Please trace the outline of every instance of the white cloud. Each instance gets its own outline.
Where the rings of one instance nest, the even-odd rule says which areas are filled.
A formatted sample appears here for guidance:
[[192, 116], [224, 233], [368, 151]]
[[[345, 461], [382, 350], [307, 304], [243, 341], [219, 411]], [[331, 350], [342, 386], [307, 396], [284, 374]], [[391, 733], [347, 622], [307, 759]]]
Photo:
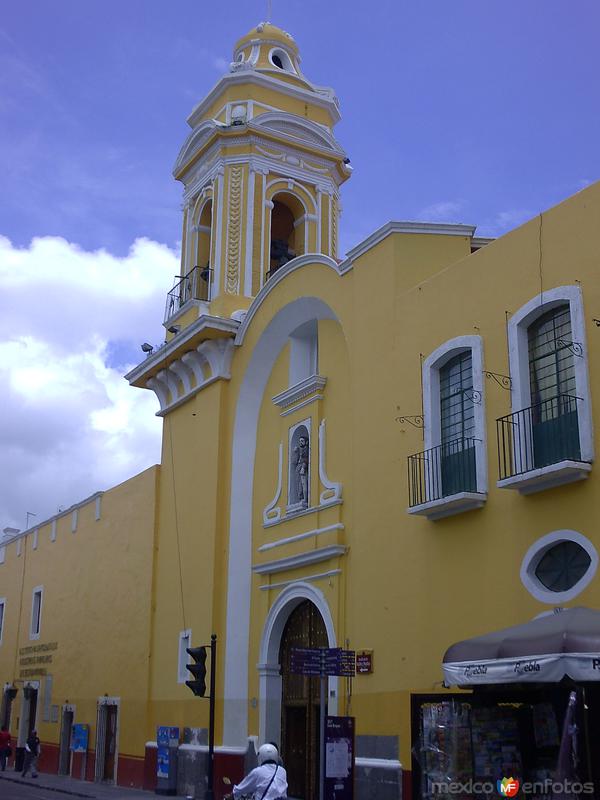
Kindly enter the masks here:
[[139, 344], [146, 340], [156, 344], [163, 339], [161, 321], [165, 296], [179, 267], [177, 254], [163, 245], [144, 239], [137, 240], [123, 259], [104, 251], [87, 252], [57, 236], [34, 239], [28, 248], [15, 248], [8, 239], [0, 237], [0, 386], [3, 392], [3, 412], [0, 418], [0, 528], [8, 525], [24, 528], [27, 510], [36, 514], [36, 523], [98, 490], [110, 487], [158, 461], [160, 449], [160, 420], [154, 416], [159, 405], [153, 393], [129, 387], [122, 374], [142, 358]]
[[419, 211], [418, 215], [418, 219], [426, 221], [451, 222], [457, 222], [465, 203], [454, 199], [453, 201], [441, 201], [427, 206]]
[[518, 227], [531, 219], [535, 215], [528, 209], [516, 208], [498, 212], [492, 219], [485, 220], [477, 227], [477, 235], [495, 237], [500, 236]]

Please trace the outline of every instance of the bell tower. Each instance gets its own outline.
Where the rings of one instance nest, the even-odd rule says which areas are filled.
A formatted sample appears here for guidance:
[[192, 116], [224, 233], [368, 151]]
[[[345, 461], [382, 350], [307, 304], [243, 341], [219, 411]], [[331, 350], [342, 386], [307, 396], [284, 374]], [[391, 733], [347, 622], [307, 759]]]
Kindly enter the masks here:
[[[167, 344], [126, 377], [135, 385], [154, 389], [160, 398], [162, 414], [189, 393], [206, 372], [193, 352], [208, 340], [234, 336], [242, 316], [261, 289], [281, 266], [296, 257], [316, 252], [337, 258], [340, 208], [339, 187], [352, 174], [348, 159], [332, 133], [340, 117], [338, 101], [332, 89], [313, 84], [302, 74], [298, 46], [289, 34], [270, 23], [260, 23], [236, 43], [229, 70], [190, 114], [187, 121], [191, 130], [177, 157], [173, 174], [183, 185], [183, 220], [181, 269], [167, 298], [164, 322]], [[166, 378], [177, 380], [175, 391]], [[178, 362], [171, 364], [171, 351]]]
[[344, 153], [331, 133], [340, 116], [337, 99], [331, 89], [315, 86], [301, 73], [298, 47], [291, 36], [270, 23], [261, 23], [236, 43], [230, 70], [187, 118], [192, 129], [177, 158], [173, 174], [184, 186], [183, 242], [181, 272], [182, 280], [199, 267], [201, 281], [206, 283], [205, 299], [211, 314], [224, 317], [249, 306], [252, 299], [277, 268], [296, 256], [316, 251], [336, 258], [339, 210], [339, 186], [351, 174]]

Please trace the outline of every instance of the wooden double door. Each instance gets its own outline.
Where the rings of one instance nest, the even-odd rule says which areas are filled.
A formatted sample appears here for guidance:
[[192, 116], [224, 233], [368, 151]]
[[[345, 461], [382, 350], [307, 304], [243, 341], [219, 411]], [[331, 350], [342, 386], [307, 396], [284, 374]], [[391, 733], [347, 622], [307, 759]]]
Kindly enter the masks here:
[[292, 612], [285, 626], [280, 647], [280, 661], [282, 672], [282, 713], [281, 728], [282, 732], [281, 751], [288, 778], [288, 797], [300, 800], [314, 800], [318, 798], [319, 752], [320, 678], [291, 674], [290, 669], [291, 650], [296, 647], [309, 648], [328, 647], [328, 641], [324, 622], [316, 606], [309, 601], [303, 601]]

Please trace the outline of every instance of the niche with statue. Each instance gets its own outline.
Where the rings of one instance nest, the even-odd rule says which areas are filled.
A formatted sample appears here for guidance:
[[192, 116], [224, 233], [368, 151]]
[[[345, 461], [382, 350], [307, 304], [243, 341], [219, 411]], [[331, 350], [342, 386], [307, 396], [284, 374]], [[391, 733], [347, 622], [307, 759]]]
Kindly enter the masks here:
[[305, 420], [290, 429], [289, 444], [288, 489], [288, 501], [287, 512], [291, 513], [308, 508], [310, 504], [310, 420]]

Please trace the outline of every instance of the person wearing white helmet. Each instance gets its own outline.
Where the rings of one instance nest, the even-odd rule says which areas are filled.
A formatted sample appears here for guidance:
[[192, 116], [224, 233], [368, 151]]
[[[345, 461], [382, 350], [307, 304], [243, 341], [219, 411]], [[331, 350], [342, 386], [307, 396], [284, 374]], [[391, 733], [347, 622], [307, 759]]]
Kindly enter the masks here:
[[287, 800], [287, 777], [286, 772], [280, 761], [278, 749], [275, 745], [269, 743], [261, 746], [258, 751], [258, 766], [254, 769], [238, 784], [233, 787], [233, 796], [234, 800], [248, 795], [255, 800]]

